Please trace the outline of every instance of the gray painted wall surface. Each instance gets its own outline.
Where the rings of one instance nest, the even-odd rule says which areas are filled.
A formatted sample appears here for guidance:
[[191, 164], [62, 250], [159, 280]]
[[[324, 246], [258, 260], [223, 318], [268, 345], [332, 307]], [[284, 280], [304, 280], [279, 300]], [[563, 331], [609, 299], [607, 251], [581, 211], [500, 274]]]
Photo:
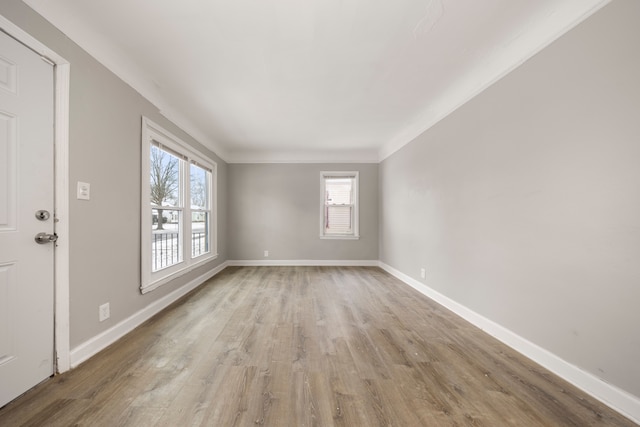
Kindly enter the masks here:
[[[226, 260], [226, 164], [215, 155], [161, 116], [156, 108], [19, 0], [3, 0], [0, 4], [0, 13], [69, 61], [71, 65], [70, 96], [70, 129], [69, 168], [70, 204], [69, 209], [70, 235], [59, 237], [70, 241], [70, 344], [72, 349], [137, 312], [151, 303]], [[145, 115], [210, 157], [218, 163], [219, 236], [218, 240], [219, 258], [145, 295], [140, 295], [140, 222], [141, 118]], [[76, 181], [91, 183], [91, 201], [75, 200]], [[101, 324], [98, 320], [98, 306], [109, 301], [111, 308], [111, 318]]]
[[427, 267], [426, 285], [581, 368], [635, 395], [640, 397], [640, 309], [640, 85], [638, 81], [640, 74], [640, 2], [633, 0], [617, 0], [380, 164], [380, 255], [382, 261], [418, 280], [421, 267]]
[[[229, 259], [240, 260], [264, 260], [263, 251], [269, 249], [269, 260], [378, 260], [378, 164], [229, 164], [229, 236], [230, 248]], [[359, 171], [360, 240], [320, 240], [320, 171], [331, 171]]]

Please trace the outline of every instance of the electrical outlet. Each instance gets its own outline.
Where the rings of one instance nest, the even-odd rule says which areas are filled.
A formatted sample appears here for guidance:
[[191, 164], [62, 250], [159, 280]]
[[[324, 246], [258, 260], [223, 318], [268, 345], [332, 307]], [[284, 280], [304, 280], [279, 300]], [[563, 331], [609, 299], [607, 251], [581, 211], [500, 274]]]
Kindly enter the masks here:
[[269, 252], [270, 251], [266, 250], [264, 252], [264, 257], [269, 257]]
[[426, 270], [425, 268], [421, 268], [420, 271], [420, 277], [423, 279], [427, 278], [426, 277]]
[[110, 303], [106, 303], [99, 306], [99, 320], [100, 322], [104, 321], [110, 317]]

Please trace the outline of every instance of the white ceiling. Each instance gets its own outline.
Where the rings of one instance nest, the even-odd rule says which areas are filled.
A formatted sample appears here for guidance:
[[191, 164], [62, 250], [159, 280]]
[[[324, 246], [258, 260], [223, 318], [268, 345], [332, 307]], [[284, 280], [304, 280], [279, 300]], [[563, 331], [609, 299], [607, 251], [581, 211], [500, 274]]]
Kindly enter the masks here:
[[162, 113], [228, 162], [293, 161], [378, 161], [386, 157], [607, 3], [609, 0], [225, 0], [23, 0], [156, 105]]

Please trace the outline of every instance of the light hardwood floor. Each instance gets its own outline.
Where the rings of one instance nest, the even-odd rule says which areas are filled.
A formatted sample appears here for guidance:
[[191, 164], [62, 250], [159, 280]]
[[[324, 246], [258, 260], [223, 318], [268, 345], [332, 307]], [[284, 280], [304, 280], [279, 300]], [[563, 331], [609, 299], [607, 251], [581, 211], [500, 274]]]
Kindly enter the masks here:
[[630, 426], [634, 424], [377, 268], [334, 267], [231, 267], [76, 369], [45, 382], [0, 410], [0, 426], [185, 426], [198, 425], [221, 426], [506, 426]]

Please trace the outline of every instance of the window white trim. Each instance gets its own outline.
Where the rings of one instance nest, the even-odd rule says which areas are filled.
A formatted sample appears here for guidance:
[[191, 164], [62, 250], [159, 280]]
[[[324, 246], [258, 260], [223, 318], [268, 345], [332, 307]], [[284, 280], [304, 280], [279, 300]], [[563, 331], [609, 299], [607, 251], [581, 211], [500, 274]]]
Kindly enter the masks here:
[[[356, 240], [360, 238], [359, 231], [359, 171], [322, 171], [320, 174], [320, 239], [327, 239], [350, 240]], [[325, 225], [326, 191], [326, 182], [327, 178], [336, 178], [334, 177], [347, 178], [353, 178], [353, 192], [352, 231], [349, 233], [327, 233]]]
[[[217, 248], [217, 198], [216, 194], [217, 170], [217, 164], [206, 156], [187, 144], [146, 117], [142, 117], [141, 172], [141, 292], [146, 293], [201, 265], [218, 257]], [[165, 209], [182, 211], [181, 235], [183, 252], [183, 260], [171, 266], [157, 271], [152, 271], [151, 242], [152, 217], [151, 213], [151, 192], [149, 180], [151, 163], [150, 158], [151, 145], [159, 145], [179, 155], [180, 160], [184, 161], [184, 165], [180, 170], [183, 186], [182, 201], [179, 207]], [[209, 253], [192, 258], [189, 240], [191, 236], [191, 212], [189, 187], [190, 167], [191, 163], [208, 170], [211, 174], [209, 201]]]

